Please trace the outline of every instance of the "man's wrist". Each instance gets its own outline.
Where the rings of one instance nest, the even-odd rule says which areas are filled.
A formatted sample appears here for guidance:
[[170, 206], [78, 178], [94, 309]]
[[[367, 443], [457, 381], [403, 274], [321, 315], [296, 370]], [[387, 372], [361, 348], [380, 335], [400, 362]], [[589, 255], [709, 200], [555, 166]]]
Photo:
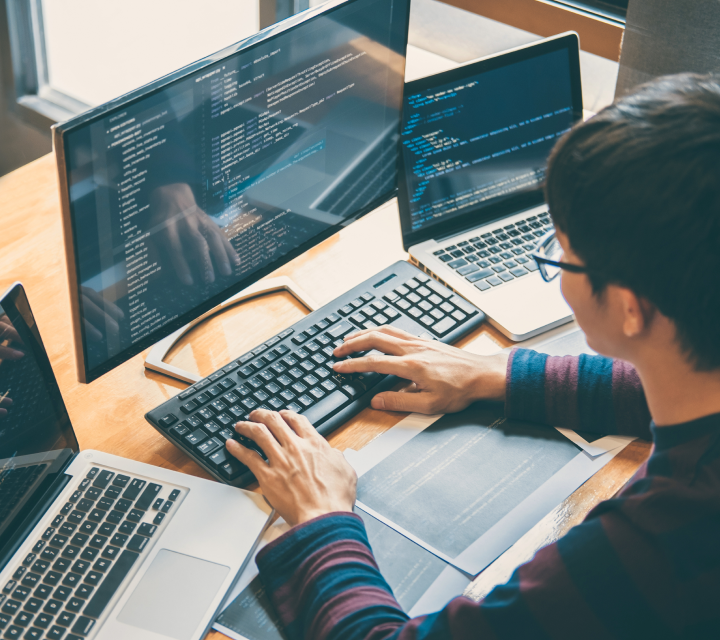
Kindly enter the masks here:
[[473, 401], [479, 401], [483, 400], [488, 401], [505, 402], [507, 390], [507, 369], [509, 358], [509, 353], [500, 353], [492, 356], [482, 356], [477, 368], [471, 390]]

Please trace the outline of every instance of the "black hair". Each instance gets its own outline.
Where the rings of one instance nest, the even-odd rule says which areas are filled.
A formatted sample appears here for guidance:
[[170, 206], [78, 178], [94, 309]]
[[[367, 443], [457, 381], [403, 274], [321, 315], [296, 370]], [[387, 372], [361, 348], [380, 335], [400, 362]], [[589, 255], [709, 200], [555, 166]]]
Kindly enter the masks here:
[[720, 75], [683, 74], [659, 78], [638, 88], [633, 94], [623, 97], [586, 122], [578, 124], [559, 141], [550, 157], [545, 188], [547, 201], [555, 226], [566, 234], [574, 252], [585, 262], [594, 293], [599, 296], [608, 284], [623, 285], [652, 304], [675, 324], [678, 341], [697, 370], [720, 369]]

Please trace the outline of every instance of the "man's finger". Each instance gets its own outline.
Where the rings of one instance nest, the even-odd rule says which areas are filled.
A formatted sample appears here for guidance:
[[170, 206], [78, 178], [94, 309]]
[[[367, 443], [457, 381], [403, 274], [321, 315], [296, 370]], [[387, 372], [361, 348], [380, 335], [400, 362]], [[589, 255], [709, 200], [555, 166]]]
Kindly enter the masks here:
[[292, 444], [292, 438], [294, 434], [281, 415], [276, 412], [263, 409], [256, 409], [250, 413], [250, 419], [255, 422], [264, 424], [270, 432], [283, 447], [287, 447]]
[[436, 399], [433, 393], [426, 392], [385, 392], [375, 395], [370, 403], [372, 407], [379, 410], [431, 414], [435, 413], [434, 406]]
[[294, 431], [297, 435], [303, 438], [311, 438], [319, 435], [318, 433], [307, 418], [292, 411], [284, 410], [279, 413], [285, 421]]
[[235, 427], [236, 432], [254, 441], [257, 446], [261, 448], [267, 458], [271, 463], [280, 453], [281, 446], [265, 425], [261, 423], [243, 421], [236, 424]]
[[229, 453], [247, 467], [249, 468], [259, 481], [261, 477], [267, 470], [267, 463], [255, 451], [245, 447], [233, 439], [226, 440], [226, 447]]
[[377, 355], [373, 355], [350, 359], [338, 362], [333, 365], [334, 372], [343, 373], [358, 373], [373, 372], [390, 375], [394, 375], [408, 379], [412, 379], [413, 369], [403, 358], [391, 356]]
[[185, 258], [183, 247], [176, 224], [174, 223], [167, 223], [165, 228], [166, 250], [169, 255], [177, 276], [181, 283], [187, 286], [192, 286], [194, 282], [189, 264]]
[[338, 357], [342, 357], [356, 352], [369, 351], [374, 349], [389, 355], [398, 356], [406, 354], [408, 349], [407, 348], [411, 343], [408, 341], [400, 339], [394, 336], [377, 331], [367, 333], [345, 342], [336, 348], [333, 353]]
[[425, 338], [421, 338], [403, 330], [392, 325], [381, 325], [383, 326], [361, 330], [347, 335], [344, 339], [347, 341], [354, 339], [359, 336], [374, 332], [380, 332], [404, 340], [426, 340]]

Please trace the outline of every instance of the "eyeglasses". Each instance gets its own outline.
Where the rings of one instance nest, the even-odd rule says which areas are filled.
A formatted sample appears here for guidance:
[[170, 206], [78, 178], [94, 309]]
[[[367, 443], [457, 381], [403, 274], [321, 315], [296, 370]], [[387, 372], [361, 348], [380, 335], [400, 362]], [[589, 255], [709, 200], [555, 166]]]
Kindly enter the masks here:
[[563, 255], [563, 250], [556, 236], [555, 230], [553, 229], [541, 237], [536, 249], [532, 255], [538, 266], [541, 276], [546, 282], [550, 282], [560, 274], [561, 270], [565, 270], [574, 273], [587, 273], [587, 269], [584, 267], [560, 261], [560, 259]]

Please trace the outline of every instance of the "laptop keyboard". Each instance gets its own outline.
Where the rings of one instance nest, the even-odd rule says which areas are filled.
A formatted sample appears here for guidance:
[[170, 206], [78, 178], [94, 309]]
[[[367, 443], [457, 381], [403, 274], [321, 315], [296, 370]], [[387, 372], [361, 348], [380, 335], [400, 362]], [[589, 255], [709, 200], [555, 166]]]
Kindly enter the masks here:
[[94, 634], [97, 624], [113, 597], [127, 580], [133, 568], [137, 569], [148, 554], [155, 539], [177, 510], [177, 505], [187, 492], [184, 488], [160, 484], [100, 467], [93, 467], [77, 485], [73, 493], [15, 570], [0, 594], [0, 625], [5, 639], [89, 640]]
[[535, 249], [538, 239], [553, 227], [548, 213], [538, 215], [534, 215], [515, 223], [433, 252], [436, 256], [481, 291], [485, 291], [522, 277], [539, 269], [531, 254]]
[[173, 442], [190, 455], [215, 477], [228, 483], [243, 487], [254, 479], [249, 470], [229, 454], [224, 446], [227, 439], [233, 438], [261, 453], [253, 442], [234, 432], [234, 423], [249, 419], [249, 413], [256, 408], [275, 410], [288, 409], [305, 415], [324, 436], [367, 406], [374, 395], [398, 382], [395, 378], [375, 373], [344, 375], [333, 372], [334, 350], [350, 332], [387, 324], [396, 326], [416, 335], [452, 343], [480, 324], [485, 318], [478, 309], [407, 262], [399, 262], [320, 309], [310, 314], [294, 325], [223, 368], [185, 390], [148, 414], [146, 418]]

